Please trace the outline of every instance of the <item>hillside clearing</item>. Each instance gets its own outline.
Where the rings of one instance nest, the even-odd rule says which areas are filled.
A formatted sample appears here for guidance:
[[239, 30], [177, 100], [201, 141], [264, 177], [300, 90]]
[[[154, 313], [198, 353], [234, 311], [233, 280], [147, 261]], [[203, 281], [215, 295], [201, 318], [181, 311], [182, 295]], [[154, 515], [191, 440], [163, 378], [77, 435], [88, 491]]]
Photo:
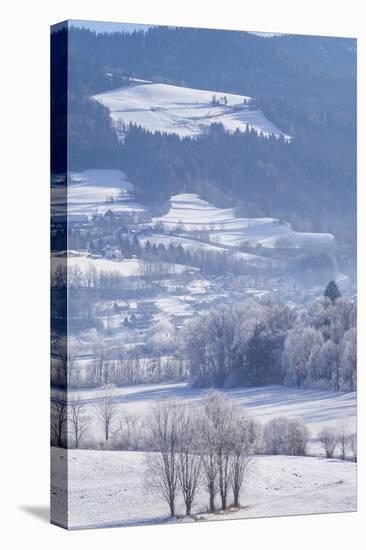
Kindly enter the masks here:
[[[290, 136], [285, 134], [267, 119], [261, 111], [250, 109], [246, 102], [250, 102], [251, 98], [243, 95], [195, 89], [158, 83], [139, 84], [97, 94], [92, 97], [110, 109], [112, 118], [115, 123], [135, 124], [153, 132], [157, 131], [177, 134], [182, 137], [192, 137], [201, 134], [206, 127], [213, 123], [222, 123], [225, 129], [231, 132], [238, 130], [245, 131], [247, 126], [258, 133], [266, 136], [273, 135], [290, 141]], [[222, 97], [220, 104], [212, 105], [213, 96]]]

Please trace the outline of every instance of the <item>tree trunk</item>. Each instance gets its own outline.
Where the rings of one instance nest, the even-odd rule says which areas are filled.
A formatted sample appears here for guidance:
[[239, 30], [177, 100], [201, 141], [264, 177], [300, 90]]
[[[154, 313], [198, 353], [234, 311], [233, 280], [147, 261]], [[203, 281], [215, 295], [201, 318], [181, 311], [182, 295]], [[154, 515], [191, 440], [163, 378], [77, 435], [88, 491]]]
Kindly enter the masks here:
[[212, 491], [210, 494], [210, 512], [214, 512], [215, 510], [214, 494]]
[[170, 509], [170, 513], [171, 517], [174, 517], [175, 515], [175, 507], [174, 500], [171, 500], [169, 504]]

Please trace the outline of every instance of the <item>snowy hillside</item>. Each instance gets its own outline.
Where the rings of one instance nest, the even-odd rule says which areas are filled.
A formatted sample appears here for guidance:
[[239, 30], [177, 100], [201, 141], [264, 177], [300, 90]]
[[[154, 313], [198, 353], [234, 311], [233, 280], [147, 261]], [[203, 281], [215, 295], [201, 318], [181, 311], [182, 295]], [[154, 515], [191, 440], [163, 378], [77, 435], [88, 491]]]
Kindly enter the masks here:
[[[169, 133], [175, 133], [182, 137], [199, 135], [208, 126], [213, 123], [221, 123], [228, 131], [233, 132], [237, 129], [245, 131], [247, 125], [259, 134], [281, 136], [287, 140], [291, 137], [285, 134], [268, 120], [260, 110], [250, 110], [246, 103], [250, 101], [251, 97], [235, 94], [227, 94], [223, 92], [201, 90], [158, 83], [151, 83], [122, 88], [97, 94], [92, 97], [110, 109], [113, 122], [133, 123], [153, 132], [157, 131]], [[214, 95], [220, 103], [213, 106], [212, 102]]]
[[[242, 498], [243, 508], [238, 510], [215, 515], [207, 514], [207, 497], [200, 489], [192, 512], [200, 519], [230, 519], [315, 513], [355, 511], [356, 507], [356, 464], [350, 462], [309, 457], [271, 456], [261, 456], [255, 458], [250, 467]], [[68, 450], [67, 454], [68, 458], [68, 508], [71, 528], [101, 527], [171, 522], [168, 516], [166, 503], [146, 487], [146, 460], [147, 452]], [[56, 467], [64, 463], [66, 453], [64, 449], [52, 448], [55, 473], [52, 482], [52, 503], [55, 513], [53, 521], [57, 521], [57, 512], [65, 504], [63, 466]], [[179, 515], [184, 513], [183, 502], [178, 502], [177, 511]], [[185, 518], [184, 522], [194, 520]]]
[[219, 243], [227, 246], [236, 247], [246, 242], [252, 246], [260, 245], [270, 248], [276, 247], [287, 248], [307, 248], [316, 250], [322, 247], [331, 247], [334, 243], [334, 236], [326, 233], [302, 233], [293, 231], [289, 223], [273, 218], [235, 218], [235, 209], [224, 209], [215, 207], [195, 194], [179, 194], [171, 197], [169, 210], [166, 215], [153, 219], [153, 223], [161, 223], [168, 229], [173, 229], [179, 226], [185, 231], [206, 230], [210, 232], [210, 240], [214, 243]]
[[[67, 259], [67, 266], [71, 269], [77, 266], [84, 275], [91, 269], [95, 269], [97, 273], [103, 272], [106, 273], [117, 273], [124, 277], [132, 277], [140, 275], [144, 273], [144, 262], [139, 259], [124, 259], [119, 261], [100, 257], [94, 257], [87, 253], [80, 252], [78, 255], [70, 255]], [[177, 264], [170, 264], [169, 268], [171, 274], [181, 274], [186, 268], [185, 266]], [[59, 265], [65, 265], [65, 257], [55, 257], [52, 262], [52, 273], [57, 269]]]
[[[117, 213], [134, 212], [141, 213], [145, 210], [143, 206], [133, 200], [133, 185], [127, 181], [126, 176], [122, 171], [114, 169], [91, 169], [80, 172], [71, 172], [69, 178], [67, 190], [67, 211], [69, 216], [81, 215], [104, 214], [110, 209]], [[60, 187], [54, 186], [52, 190], [52, 206], [54, 213], [59, 214], [63, 213], [66, 208], [64, 188]]]

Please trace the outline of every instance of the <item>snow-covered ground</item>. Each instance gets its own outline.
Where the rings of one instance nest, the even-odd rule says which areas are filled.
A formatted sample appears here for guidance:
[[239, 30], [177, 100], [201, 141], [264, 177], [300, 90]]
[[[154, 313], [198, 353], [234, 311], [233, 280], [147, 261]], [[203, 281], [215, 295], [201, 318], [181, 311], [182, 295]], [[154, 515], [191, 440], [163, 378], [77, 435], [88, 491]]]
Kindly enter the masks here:
[[[237, 129], [245, 132], [247, 125], [259, 134], [281, 136], [287, 140], [291, 139], [268, 120], [260, 110], [251, 110], [243, 101], [250, 101], [251, 97], [235, 94], [228, 94], [224, 92], [201, 90], [159, 83], [147, 83], [142, 85], [130, 86], [94, 95], [93, 98], [109, 108], [114, 122], [132, 123], [151, 131], [157, 131], [177, 134], [182, 137], [197, 136], [208, 126], [213, 123], [222, 123], [226, 130], [233, 132]], [[212, 105], [213, 95], [218, 99], [226, 97], [227, 104]]]
[[[85, 528], [170, 522], [167, 506], [164, 500], [146, 487], [147, 452], [66, 450], [52, 448], [53, 461], [52, 500], [54, 512], [53, 521], [61, 520], [60, 509], [65, 503], [65, 460], [68, 459], [68, 508], [69, 528]], [[241, 503], [242, 509], [225, 513], [207, 514], [207, 496], [201, 489], [198, 493], [192, 511], [196, 519], [209, 520], [320, 513], [356, 511], [356, 463], [312, 457], [260, 456], [255, 458], [249, 468]], [[182, 502], [178, 499], [177, 514], [185, 514]]]
[[[64, 265], [67, 263], [68, 268], [79, 267], [84, 274], [92, 267], [96, 269], [99, 274], [101, 271], [110, 273], [111, 272], [116, 273], [116, 272], [125, 277], [138, 276], [144, 274], [144, 261], [139, 259], [131, 259], [115, 260], [98, 257], [94, 257], [86, 253], [81, 253], [77, 256], [68, 256], [67, 260], [63, 257], [58, 258], [54, 256], [52, 263], [52, 271], [56, 270], [59, 264]], [[169, 273], [178, 274], [182, 273], [186, 268], [186, 266], [178, 264], [169, 264]]]
[[196, 194], [182, 193], [171, 197], [169, 211], [162, 217], [153, 218], [153, 223], [161, 223], [168, 229], [179, 227], [187, 232], [197, 230], [205, 230], [209, 231], [211, 242], [234, 247], [248, 241], [253, 246], [258, 244], [270, 248], [277, 246], [285, 248], [307, 248], [332, 247], [334, 243], [334, 235], [326, 233], [304, 233], [293, 231], [289, 223], [273, 218], [235, 218], [235, 208], [224, 209], [216, 207], [201, 198]]
[[[269, 265], [279, 265], [281, 261], [275, 260], [271, 260], [252, 253], [230, 250], [232, 246], [217, 243], [215, 244], [201, 240], [197, 238], [192, 238], [187, 234], [184, 236], [161, 234], [153, 234], [146, 237], [141, 237], [139, 240], [143, 246], [149, 241], [151, 245], [157, 245], [162, 244], [167, 248], [171, 245], [176, 246], [180, 245], [184, 250], [192, 252], [202, 251], [222, 254], [230, 252], [233, 259], [264, 268]], [[218, 236], [216, 241], [219, 241]]]
[[[226, 394], [247, 409], [248, 414], [264, 424], [276, 417], [283, 416], [300, 419], [305, 422], [313, 439], [310, 451], [316, 453], [321, 451], [316, 440], [319, 432], [326, 427], [336, 427], [341, 420], [348, 419], [350, 424], [350, 428], [355, 430], [356, 420], [356, 392], [339, 392], [299, 389], [280, 386], [266, 386], [251, 388], [234, 388], [222, 389]], [[91, 421], [90, 430], [93, 434], [102, 435], [100, 426], [94, 416], [93, 408], [97, 401], [107, 394], [115, 397], [120, 415], [130, 413], [142, 415], [147, 412], [152, 403], [159, 399], [179, 398], [193, 406], [199, 406], [202, 402], [202, 398], [206, 390], [192, 387], [187, 383], [170, 384], [139, 385], [133, 386], [100, 388], [91, 390], [68, 390], [70, 397], [77, 395], [87, 406]], [[57, 397], [57, 390], [53, 390], [53, 395]]]
[[[115, 169], [91, 169], [80, 172], [71, 172], [69, 176], [67, 191], [67, 212], [69, 216], [82, 215], [103, 214], [109, 210], [116, 212], [132, 212], [141, 213], [145, 210], [142, 205], [134, 201], [132, 196], [133, 190], [133, 184], [127, 181], [126, 176], [122, 171]], [[65, 199], [66, 197], [63, 187], [54, 186], [52, 190], [52, 205], [54, 213], [63, 213], [66, 207]]]

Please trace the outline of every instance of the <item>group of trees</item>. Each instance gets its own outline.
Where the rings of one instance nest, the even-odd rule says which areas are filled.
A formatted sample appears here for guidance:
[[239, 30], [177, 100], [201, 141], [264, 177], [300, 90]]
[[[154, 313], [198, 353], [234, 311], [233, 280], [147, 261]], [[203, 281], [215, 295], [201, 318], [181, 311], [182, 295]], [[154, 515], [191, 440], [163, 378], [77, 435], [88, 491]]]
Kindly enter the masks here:
[[215, 94], [213, 94], [211, 101], [211, 105], [214, 106], [218, 106], [222, 105], [227, 106], [228, 102], [227, 97], [226, 95], [220, 96], [219, 97]]
[[[238, 506], [240, 493], [247, 467], [254, 454], [307, 456], [310, 432], [302, 420], [277, 416], [263, 426], [252, 418], [248, 417], [244, 408], [223, 393], [213, 390], [206, 393], [200, 406], [192, 408], [190, 404], [173, 399], [152, 405], [148, 414], [141, 415], [119, 412], [117, 399], [107, 390], [90, 405], [76, 393], [64, 399], [59, 394], [53, 397], [51, 409], [51, 443], [56, 446], [70, 448], [106, 448], [116, 450], [140, 450], [154, 452], [149, 458], [148, 478], [151, 488], [157, 489], [168, 501], [173, 509], [179, 486], [183, 493], [189, 514], [191, 509], [196, 490], [202, 488], [208, 493], [210, 511], [215, 509], [216, 498], [220, 499], [222, 509], [226, 509], [231, 489], [234, 506]], [[317, 436], [326, 458], [338, 457], [342, 460], [352, 459], [357, 462], [357, 437], [348, 419], [343, 419], [335, 426], [323, 428]], [[99, 438], [94, 428], [99, 425]], [[94, 418], [92, 432], [90, 426]]]
[[[53, 400], [51, 408], [51, 442], [59, 447], [74, 448], [78, 449], [85, 442], [91, 418], [87, 411], [86, 403], [77, 395], [73, 395], [65, 400], [57, 398]], [[92, 409], [95, 417], [103, 433], [103, 441], [107, 446], [110, 439], [111, 431], [115, 426], [118, 414], [117, 404], [112, 395], [106, 392], [102, 397], [98, 399]]]
[[175, 401], [157, 403], [152, 409], [148, 425], [153, 453], [148, 457], [147, 480], [148, 486], [166, 500], [172, 516], [176, 515], [176, 503], [179, 493], [183, 497], [187, 515], [191, 514], [198, 489], [204, 490], [207, 494], [210, 512], [216, 511], [216, 498], [219, 498], [221, 510], [225, 510], [231, 505], [240, 507], [240, 496], [250, 462], [258, 443], [259, 428], [255, 421], [248, 418], [243, 408], [236, 405], [223, 395], [217, 392], [211, 392], [205, 398], [202, 410], [195, 410]]
[[354, 461], [357, 462], [357, 437], [356, 433], [352, 431], [349, 423], [347, 419], [343, 419], [336, 427], [322, 429], [319, 434], [318, 437], [327, 458], [333, 458], [337, 453], [341, 460], [346, 460], [351, 455]]
[[296, 319], [296, 313], [292, 308], [282, 303], [264, 300], [260, 303], [253, 300], [248, 300], [236, 305], [223, 306], [187, 324], [183, 329], [182, 344], [187, 357], [191, 375], [194, 383], [199, 386], [218, 387], [226, 385], [249, 386], [262, 385], [282, 382], [281, 360], [281, 352], [287, 331], [292, 327]]
[[[163, 243], [155, 244], [147, 240], [142, 250], [140, 257], [146, 261], [149, 260], [155, 263], [160, 264], [178, 263], [190, 267], [198, 268], [203, 275], [219, 275], [223, 273], [241, 274], [250, 273], [254, 274], [255, 272], [260, 270], [260, 267], [255, 265], [255, 262], [250, 262], [241, 259], [238, 255], [226, 250], [217, 251], [203, 248], [199, 246], [186, 249], [180, 244], [170, 243], [167, 247]], [[267, 276], [271, 274], [270, 261], [268, 264]], [[207, 242], [209, 240], [207, 235]]]
[[291, 386], [324, 389], [352, 391], [356, 390], [356, 304], [340, 297], [333, 299], [326, 297], [315, 302], [304, 315], [300, 316], [289, 306], [273, 300], [263, 300], [259, 303], [252, 300], [237, 305], [223, 306], [187, 324], [184, 328], [182, 338], [182, 345], [187, 357], [192, 378], [195, 384], [201, 386], [214, 386], [235, 385], [250, 386], [281, 383]]
[[146, 383], [153, 383], [184, 380], [187, 376], [187, 370], [184, 358], [176, 355], [174, 347], [174, 339], [171, 335], [173, 329], [169, 323], [158, 323], [147, 331], [146, 353], [139, 349], [130, 351], [126, 350], [124, 346], [118, 345], [110, 347], [99, 338], [95, 338], [92, 343], [92, 357], [80, 363], [78, 356], [81, 352], [76, 345], [63, 338], [53, 345], [53, 355], [51, 365], [51, 383], [53, 387], [62, 388], [74, 388], [99, 387], [111, 384], [118, 386]]
[[282, 365], [284, 373], [284, 383], [292, 386], [324, 389], [352, 391], [356, 390], [357, 380], [357, 353], [356, 304], [340, 297], [332, 299], [326, 296], [321, 300], [316, 301], [304, 317], [300, 320], [287, 332], [282, 355]]
[[278, 417], [268, 422], [264, 428], [263, 433], [264, 450], [269, 454], [274, 455], [282, 454], [297, 456], [303, 456], [307, 454], [307, 449], [309, 437], [310, 436], [309, 431], [304, 423], [296, 419], [289, 419], [285, 417]]
[[[266, 297], [259, 300], [249, 299], [236, 304], [222, 305], [186, 322], [178, 332], [170, 322], [153, 324], [147, 331], [144, 349], [128, 352], [117, 339], [112, 346], [106, 346], [101, 338], [95, 337], [92, 342], [92, 357], [87, 365], [86, 374], [75, 368], [76, 348], [63, 337], [53, 344], [52, 383], [57, 386], [99, 386], [110, 383], [120, 385], [134, 383], [181, 379], [188, 375], [195, 386], [205, 387], [240, 386], [257, 386], [273, 384], [283, 384], [294, 387], [350, 391], [356, 390], [357, 380], [357, 353], [356, 304], [352, 301], [342, 298], [335, 283], [327, 287], [326, 295], [312, 304], [306, 311], [299, 315], [294, 308], [274, 298]], [[92, 319], [92, 301], [86, 294], [87, 309], [84, 313]], [[82, 297], [72, 304], [79, 316], [82, 311]], [[84, 284], [97, 284], [87, 280], [92, 273], [82, 275]], [[74, 314], [70, 309], [69, 316]]]
[[273, 298], [249, 299], [237, 304], [222, 305], [189, 321], [178, 331], [168, 322], [154, 324], [147, 330], [144, 349], [129, 351], [116, 340], [112, 346], [104, 343], [102, 338], [95, 337], [92, 343], [92, 357], [82, 373], [75, 365], [77, 351], [74, 345], [61, 338], [53, 345], [52, 381], [55, 386], [99, 386], [111, 383], [118, 385], [181, 379], [188, 376], [194, 385], [204, 387], [245, 386], [257, 386], [273, 384], [283, 384], [294, 387], [349, 391], [355, 391], [357, 382], [357, 349], [356, 304], [339, 296], [332, 299], [326, 296], [315, 302], [300, 316], [294, 308]]

